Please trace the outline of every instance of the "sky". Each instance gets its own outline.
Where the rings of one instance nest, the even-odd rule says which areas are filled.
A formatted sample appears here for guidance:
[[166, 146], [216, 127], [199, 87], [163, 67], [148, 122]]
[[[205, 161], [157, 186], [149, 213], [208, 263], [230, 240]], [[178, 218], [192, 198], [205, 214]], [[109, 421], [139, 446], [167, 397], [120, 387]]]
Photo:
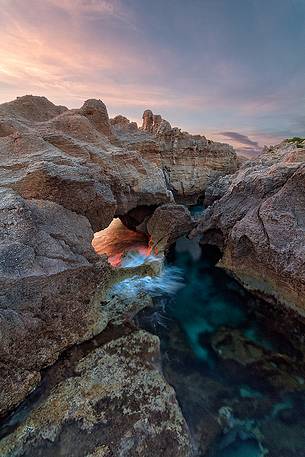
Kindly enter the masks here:
[[242, 153], [249, 155], [257, 153], [264, 144], [274, 144], [290, 136], [305, 136], [305, 0], [0, 0], [0, 104], [25, 94], [44, 95], [54, 103], [77, 109], [87, 98], [99, 98], [107, 105], [110, 116], [122, 114], [141, 123], [142, 111], [149, 108], [183, 130], [203, 134], [212, 139], [230, 143]]

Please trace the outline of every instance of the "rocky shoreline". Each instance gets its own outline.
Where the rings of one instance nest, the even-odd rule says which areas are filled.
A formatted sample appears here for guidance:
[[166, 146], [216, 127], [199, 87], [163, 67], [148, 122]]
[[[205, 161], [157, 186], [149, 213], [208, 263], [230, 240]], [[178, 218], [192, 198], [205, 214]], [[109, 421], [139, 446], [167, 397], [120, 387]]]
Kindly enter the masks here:
[[305, 200], [304, 184], [305, 174], [305, 141], [285, 141], [277, 146], [266, 148], [256, 160], [246, 162], [236, 174], [219, 179], [206, 190], [209, 206], [194, 232], [196, 235], [200, 234], [204, 243], [216, 244], [223, 253], [220, 264], [248, 289], [269, 301], [293, 309], [303, 316], [305, 312], [305, 229], [305, 220], [304, 216]]
[[[111, 293], [113, 285], [124, 278], [158, 274], [164, 252], [182, 235], [202, 236], [202, 243], [216, 244], [223, 253], [220, 265], [235, 276], [245, 287], [275, 303], [292, 308], [304, 316], [305, 269], [304, 168], [305, 144], [287, 142], [265, 150], [259, 158], [240, 165], [233, 147], [181, 131], [147, 109], [144, 113], [142, 128], [122, 116], [109, 119], [106, 107], [100, 100], [89, 100], [77, 111], [54, 105], [43, 97], [24, 96], [0, 106], [1, 247], [0, 270], [1, 299], [0, 316], [0, 391], [0, 413], [4, 416], [18, 406], [40, 383], [42, 370], [51, 365], [69, 348], [95, 341], [97, 346], [77, 359], [68, 377], [60, 377], [39, 405], [0, 444], [1, 456], [27, 456], [54, 455], [64, 446], [66, 455], [93, 457], [126, 455], [143, 456], [159, 455], [185, 457], [192, 454], [191, 437], [174, 392], [161, 373], [158, 337], [133, 327], [132, 320], [137, 312], [151, 304], [147, 294], [124, 302]], [[119, 217], [126, 226], [146, 234], [153, 253], [159, 255], [159, 260], [146, 262], [133, 268], [112, 268], [105, 256], [97, 255], [92, 246], [93, 234], [109, 226], [114, 217]], [[193, 218], [186, 207], [204, 198], [209, 206], [199, 221]], [[110, 337], [112, 326], [123, 330]], [[108, 335], [108, 341], [98, 340], [102, 334]]]

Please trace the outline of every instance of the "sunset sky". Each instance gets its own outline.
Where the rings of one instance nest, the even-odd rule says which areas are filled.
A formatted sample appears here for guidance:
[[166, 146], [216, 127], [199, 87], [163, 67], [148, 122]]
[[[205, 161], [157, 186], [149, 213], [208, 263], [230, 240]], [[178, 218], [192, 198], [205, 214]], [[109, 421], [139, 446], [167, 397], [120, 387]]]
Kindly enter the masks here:
[[55, 103], [77, 108], [88, 98], [99, 98], [105, 102], [111, 116], [120, 113], [138, 122], [144, 109], [149, 108], [182, 129], [232, 144], [246, 152], [256, 152], [262, 145], [278, 142], [281, 138], [305, 134], [305, 0], [57, 0], [0, 0], [0, 103], [8, 101], [25, 94], [44, 95]]

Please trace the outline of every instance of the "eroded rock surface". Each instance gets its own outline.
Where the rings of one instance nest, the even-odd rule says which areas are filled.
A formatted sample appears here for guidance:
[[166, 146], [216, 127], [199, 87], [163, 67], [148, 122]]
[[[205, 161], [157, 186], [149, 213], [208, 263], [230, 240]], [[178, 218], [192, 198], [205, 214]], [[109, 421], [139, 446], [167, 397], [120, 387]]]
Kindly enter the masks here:
[[[198, 138], [199, 143], [186, 134], [181, 134], [158, 116], [153, 116], [153, 132], [148, 132], [122, 116], [109, 120], [106, 106], [99, 100], [87, 100], [81, 108], [72, 110], [55, 105], [43, 97], [25, 96], [0, 106], [0, 195], [1, 252], [0, 269], [1, 340], [0, 415], [19, 403], [39, 382], [41, 369], [53, 363], [66, 347], [90, 338], [103, 330], [117, 312], [101, 306], [101, 296], [113, 272], [106, 260], [96, 255], [91, 244], [93, 233], [107, 227], [115, 216], [123, 217], [140, 206], [153, 207], [174, 202], [173, 191], [179, 198], [180, 190], [176, 192], [174, 183], [181, 173], [187, 173], [186, 182], [191, 184], [184, 195], [196, 200], [204, 190], [206, 178], [197, 180], [197, 165], [203, 161], [205, 165], [205, 177], [236, 170], [236, 156], [230, 147], [216, 144], [200, 150], [199, 144], [209, 144], [203, 137]], [[194, 157], [185, 168], [181, 165], [185, 154]]]
[[224, 178], [223, 197], [219, 181], [216, 185], [214, 195], [220, 192], [219, 199], [206, 210], [195, 233], [202, 235], [202, 243], [217, 243], [224, 252], [220, 265], [232, 273], [245, 287], [262, 295], [269, 300], [288, 305], [304, 315], [305, 309], [305, 145], [284, 140], [280, 145], [268, 148], [255, 160], [249, 161], [226, 183]]
[[186, 424], [177, 403], [173, 388], [168, 385], [158, 370], [159, 348], [159, 339], [143, 331], [137, 331], [128, 335], [109, 342], [89, 354], [79, 361], [74, 370], [73, 375], [53, 388], [50, 395], [31, 413], [23, 424], [18, 427], [14, 433], [3, 439], [0, 445], [0, 452], [3, 457], [25, 457], [52, 456], [56, 455], [82, 457], [97, 456], [110, 457], [114, 456], [147, 457], [155, 456], [178, 457], [186, 457], [191, 455], [191, 444]]
[[189, 233], [195, 225], [195, 223], [188, 209], [184, 205], [166, 204], [158, 207], [150, 218], [147, 223], [147, 231], [150, 236], [152, 246], [158, 252], [166, 250], [169, 246], [182, 236]]
[[173, 192], [176, 202], [187, 204], [195, 204], [204, 193], [207, 186], [220, 176], [233, 173], [237, 170], [238, 164], [236, 155], [232, 147], [227, 144], [213, 142], [200, 135], [192, 135], [177, 128], [172, 128], [169, 122], [165, 120], [159, 115], [154, 115], [151, 110], [146, 110], [143, 115], [143, 124], [141, 129], [131, 129], [130, 123], [120, 119], [117, 121], [113, 120], [113, 127], [116, 135], [122, 145], [130, 150], [137, 150], [142, 157], [158, 165], [163, 171], [168, 186]]
[[[156, 165], [143, 159], [137, 153], [114, 146], [105, 135], [95, 128], [96, 114], [92, 114], [92, 119], [73, 111], [68, 111], [48, 121], [33, 124], [30, 128], [23, 121], [21, 117], [18, 119], [8, 116], [9, 125], [17, 129], [15, 133], [0, 138], [1, 167], [0, 172], [1, 185], [12, 188], [25, 198], [36, 198], [50, 200], [62, 205], [71, 210], [86, 216], [96, 231], [108, 226], [115, 214], [121, 215], [140, 204], [159, 204], [173, 200], [171, 193], [167, 188], [163, 173]], [[105, 114], [103, 110], [102, 120]]]
[[0, 306], [1, 331], [0, 336], [1, 345], [0, 409], [2, 413], [20, 402], [25, 396], [36, 385], [40, 378], [39, 372], [41, 368], [54, 362], [59, 352], [69, 345], [90, 337], [103, 329], [107, 322], [102, 316], [100, 309], [90, 301], [101, 279], [109, 274], [110, 268], [106, 260], [98, 257], [92, 250], [91, 243], [93, 232], [88, 220], [55, 203], [41, 200], [25, 200], [12, 190], [0, 188], [0, 197], [1, 254], [0, 259]]

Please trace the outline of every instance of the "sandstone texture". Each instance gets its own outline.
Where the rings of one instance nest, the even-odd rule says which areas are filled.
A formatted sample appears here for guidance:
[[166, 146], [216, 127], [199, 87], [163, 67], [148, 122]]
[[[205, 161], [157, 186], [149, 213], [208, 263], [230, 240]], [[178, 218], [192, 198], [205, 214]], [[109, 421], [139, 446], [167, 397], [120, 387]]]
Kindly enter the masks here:
[[277, 146], [266, 148], [256, 160], [246, 162], [237, 173], [227, 178], [221, 178], [208, 189], [209, 202], [215, 201], [205, 212], [194, 234], [201, 234], [203, 243], [216, 243], [224, 253], [219, 264], [233, 274], [245, 287], [261, 295], [272, 302], [283, 304], [296, 310], [303, 315], [305, 314], [305, 152], [305, 142], [284, 141]]
[[111, 144], [107, 135], [112, 136], [106, 106], [100, 101], [88, 100], [80, 110], [69, 111], [63, 107], [57, 107], [43, 97], [26, 96], [0, 106], [0, 135], [1, 251], [0, 272], [1, 296], [1, 378], [0, 414], [5, 412], [20, 402], [39, 382], [41, 368], [54, 362], [65, 347], [88, 338], [105, 328], [108, 321], [92, 301], [98, 284], [106, 280], [110, 268], [106, 260], [96, 255], [91, 245], [94, 231], [106, 227], [112, 220], [115, 213], [125, 212], [142, 201], [162, 203], [172, 199], [171, 192], [167, 189], [163, 174], [155, 165], [144, 160], [136, 153], [128, 152]]
[[95, 255], [91, 247], [93, 232], [88, 220], [53, 202], [29, 199], [25, 200], [11, 189], [0, 188], [0, 218], [1, 232], [0, 281], [1, 293], [0, 297], [1, 343], [0, 411], [3, 412], [15, 405], [36, 385], [40, 378], [39, 372], [42, 367], [55, 361], [59, 352], [69, 345], [91, 336], [100, 325], [100, 311], [89, 303], [99, 282], [109, 269], [107, 262]]
[[[16, 106], [9, 104], [10, 109], [5, 116], [0, 114], [0, 121], [4, 129], [13, 129], [15, 133], [0, 137], [1, 168], [0, 173], [1, 185], [12, 188], [25, 198], [36, 198], [53, 201], [88, 218], [95, 231], [107, 227], [115, 215], [123, 214], [139, 204], [158, 204], [172, 201], [172, 194], [167, 188], [163, 172], [154, 164], [144, 159], [137, 153], [115, 146], [106, 135], [110, 126], [106, 108], [103, 102], [88, 100], [80, 110], [66, 111], [44, 122], [33, 122], [31, 118], [16, 115]], [[32, 104], [40, 106], [40, 99], [32, 98]], [[17, 99], [15, 103], [19, 106], [23, 100]], [[96, 125], [100, 122], [101, 126], [97, 130]]]
[[[136, 328], [131, 321], [139, 311], [152, 305], [151, 298], [142, 292], [129, 297], [121, 282], [125, 279], [158, 275], [162, 267], [162, 257], [131, 267], [112, 268], [106, 257], [97, 254], [92, 245], [94, 234], [104, 229], [117, 217], [131, 230], [141, 232], [141, 241], [150, 238], [150, 248], [161, 253], [179, 237], [190, 232], [201, 237], [203, 243], [216, 243], [224, 253], [220, 263], [249, 289], [267, 298], [272, 304], [281, 303], [305, 314], [305, 190], [305, 146], [303, 141], [287, 141], [278, 146], [266, 149], [257, 160], [239, 162], [231, 146], [210, 141], [203, 136], [183, 132], [149, 110], [144, 111], [142, 127], [120, 115], [109, 120], [106, 105], [100, 100], [88, 99], [80, 109], [71, 110], [53, 104], [44, 97], [25, 96], [0, 106], [0, 389], [0, 416], [18, 406], [39, 384], [42, 391], [46, 386], [46, 372], [67, 361], [69, 350], [82, 347], [84, 351], [52, 387], [29, 408], [23, 402], [14, 417], [17, 422], [0, 442], [0, 454], [7, 457], [69, 456], [90, 457], [145, 456], [186, 457], [193, 455], [189, 433], [173, 390], [160, 373], [158, 338]], [[290, 384], [289, 392], [298, 389], [299, 379], [286, 359], [247, 344], [242, 334], [223, 327], [213, 339], [212, 348], [228, 367], [236, 368], [237, 352], [243, 354], [241, 368], [269, 370], [268, 362], [278, 364], [277, 374], [271, 378], [278, 385]], [[202, 416], [194, 429], [203, 453], [223, 429], [216, 415], [209, 430]], [[185, 205], [194, 205], [203, 199], [208, 207], [197, 226]], [[209, 399], [203, 398], [201, 404], [205, 405]], [[215, 397], [215, 408], [221, 404]]]

